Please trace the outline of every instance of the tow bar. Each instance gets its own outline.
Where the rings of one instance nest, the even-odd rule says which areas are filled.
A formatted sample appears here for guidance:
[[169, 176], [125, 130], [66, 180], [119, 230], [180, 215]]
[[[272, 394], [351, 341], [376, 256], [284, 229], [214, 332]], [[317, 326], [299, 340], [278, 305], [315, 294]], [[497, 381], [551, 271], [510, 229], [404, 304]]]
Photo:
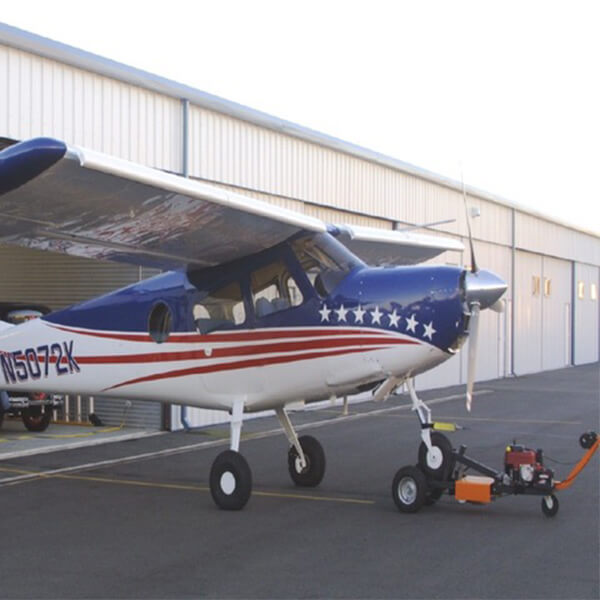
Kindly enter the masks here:
[[[455, 497], [459, 502], [486, 504], [503, 496], [524, 494], [542, 496], [541, 508], [544, 516], [553, 517], [558, 513], [559, 505], [555, 492], [569, 488], [600, 446], [600, 438], [596, 432], [591, 431], [580, 435], [579, 444], [587, 451], [563, 481], [554, 480], [554, 471], [544, 466], [543, 451], [530, 449], [514, 443], [506, 447], [504, 458], [504, 472], [497, 471], [467, 456], [466, 446], [462, 445], [458, 451], [454, 450], [447, 437], [437, 432], [431, 434], [432, 445], [438, 448], [443, 458], [440, 464], [428, 465], [426, 448], [420, 448], [418, 465], [403, 467], [397, 473], [392, 486], [392, 495], [400, 512], [417, 512], [423, 505], [432, 504], [445, 493]], [[469, 469], [475, 471], [478, 475], [466, 474]]]

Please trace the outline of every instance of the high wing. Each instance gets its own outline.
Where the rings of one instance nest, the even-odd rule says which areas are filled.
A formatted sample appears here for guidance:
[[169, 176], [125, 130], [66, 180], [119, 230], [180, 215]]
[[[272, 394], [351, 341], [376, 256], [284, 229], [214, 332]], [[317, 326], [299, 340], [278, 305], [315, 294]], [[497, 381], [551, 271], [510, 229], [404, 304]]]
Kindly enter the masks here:
[[[10, 146], [0, 153], [0, 242], [97, 259], [111, 260], [167, 269], [210, 266], [227, 262], [271, 247], [300, 231], [325, 232], [328, 227], [318, 219], [210, 185], [47, 138], [36, 138]], [[449, 249], [462, 250], [462, 244], [449, 239], [358, 227], [329, 227], [357, 255], [370, 264], [414, 264]]]

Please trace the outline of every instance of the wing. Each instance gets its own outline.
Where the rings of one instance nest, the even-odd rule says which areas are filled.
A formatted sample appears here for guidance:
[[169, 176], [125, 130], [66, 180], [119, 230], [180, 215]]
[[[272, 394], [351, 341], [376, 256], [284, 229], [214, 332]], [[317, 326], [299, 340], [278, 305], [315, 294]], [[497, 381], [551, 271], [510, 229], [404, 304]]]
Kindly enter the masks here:
[[[271, 247], [300, 231], [324, 232], [327, 228], [322, 221], [306, 215], [196, 181], [77, 147], [49, 138], [37, 138], [9, 146], [0, 152], [0, 242], [97, 259], [111, 260], [167, 269], [189, 266], [205, 267], [224, 263]], [[352, 251], [370, 264], [415, 264], [449, 249], [462, 250], [462, 244], [443, 238], [352, 226], [330, 228]]]
[[0, 242], [98, 259], [112, 260], [167, 269], [191, 265], [201, 267], [224, 263], [273, 246], [301, 230], [326, 231], [324, 223], [317, 219], [209, 185], [80, 148], [68, 146], [62, 142], [47, 138], [38, 138], [13, 145], [0, 152]]
[[465, 249], [462, 243], [454, 239], [401, 231], [386, 230], [359, 226], [339, 225], [332, 229], [338, 233], [337, 238], [343, 243], [356, 255], [367, 263], [373, 265], [403, 265], [416, 264], [430, 259], [448, 250], [453, 251], [461, 251]]

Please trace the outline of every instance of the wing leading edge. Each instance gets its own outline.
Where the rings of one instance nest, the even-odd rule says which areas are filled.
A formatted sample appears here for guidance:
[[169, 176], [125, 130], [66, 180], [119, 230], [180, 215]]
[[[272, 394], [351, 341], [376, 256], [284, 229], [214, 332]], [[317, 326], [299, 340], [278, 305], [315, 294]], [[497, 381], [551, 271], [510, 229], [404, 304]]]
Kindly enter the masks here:
[[[300, 231], [324, 232], [327, 228], [319, 219], [196, 181], [85, 149], [70, 146], [50, 138], [36, 138], [10, 146], [0, 153], [0, 242], [96, 259], [110, 260], [167, 269], [218, 265], [272, 247]], [[451, 239], [353, 226], [339, 226], [328, 228], [358, 256], [370, 264], [412, 264], [426, 260], [446, 250], [463, 250], [462, 244]]]
[[0, 154], [0, 241], [43, 250], [56, 251], [83, 257], [118, 261], [167, 269], [191, 265], [198, 267], [216, 265], [269, 248], [301, 230], [325, 231], [325, 225], [320, 220], [212, 186], [88, 150], [67, 146], [55, 140], [39, 138], [11, 146]]

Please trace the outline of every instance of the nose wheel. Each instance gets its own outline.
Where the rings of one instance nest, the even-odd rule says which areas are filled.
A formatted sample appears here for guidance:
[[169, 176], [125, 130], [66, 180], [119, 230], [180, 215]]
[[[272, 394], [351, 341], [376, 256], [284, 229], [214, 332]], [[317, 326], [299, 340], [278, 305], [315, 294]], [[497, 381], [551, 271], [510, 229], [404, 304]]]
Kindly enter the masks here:
[[440, 481], [448, 479], [454, 469], [455, 461], [452, 455], [453, 450], [452, 445], [448, 438], [439, 432], [430, 432], [431, 448], [428, 448], [425, 442], [421, 442], [418, 453], [418, 464], [421, 469], [429, 478]]

